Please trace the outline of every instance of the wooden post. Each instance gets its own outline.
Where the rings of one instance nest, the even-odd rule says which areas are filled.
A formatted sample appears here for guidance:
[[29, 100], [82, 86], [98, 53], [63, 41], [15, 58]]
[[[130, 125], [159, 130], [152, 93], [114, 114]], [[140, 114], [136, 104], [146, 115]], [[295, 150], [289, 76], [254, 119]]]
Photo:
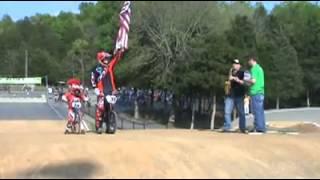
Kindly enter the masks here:
[[194, 129], [194, 125], [195, 113], [195, 106], [194, 108], [195, 104], [191, 99], [191, 104], [192, 116], [191, 125], [190, 129], [193, 130]]
[[307, 107], [310, 107], [310, 98], [309, 91], [308, 89], [306, 93], [307, 101]]
[[137, 98], [136, 96], [134, 103], [134, 117], [135, 119], [139, 119], [139, 110]]
[[172, 105], [170, 107], [169, 120], [168, 118], [167, 128], [169, 129], [170, 124], [172, 126], [174, 126], [175, 122], [175, 112], [177, 104], [178, 103], [176, 99], [175, 95], [173, 95], [172, 100]]
[[210, 129], [213, 130], [214, 130], [215, 119], [216, 109], [216, 95], [214, 92], [213, 101], [213, 109], [211, 119]]

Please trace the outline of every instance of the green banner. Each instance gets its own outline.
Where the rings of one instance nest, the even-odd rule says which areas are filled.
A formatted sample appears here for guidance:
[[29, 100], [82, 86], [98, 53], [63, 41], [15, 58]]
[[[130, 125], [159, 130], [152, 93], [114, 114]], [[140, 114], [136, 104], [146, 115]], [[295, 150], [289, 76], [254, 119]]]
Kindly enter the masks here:
[[43, 78], [39, 77], [25, 78], [1, 78], [0, 76], [0, 84], [41, 84], [41, 79]]

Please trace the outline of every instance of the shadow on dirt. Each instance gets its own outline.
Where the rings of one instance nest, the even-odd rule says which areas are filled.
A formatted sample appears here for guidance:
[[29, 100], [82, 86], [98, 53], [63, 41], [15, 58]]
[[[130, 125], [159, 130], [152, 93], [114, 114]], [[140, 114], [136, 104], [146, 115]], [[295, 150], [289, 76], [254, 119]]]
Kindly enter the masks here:
[[68, 179], [72, 178], [73, 179], [87, 179], [93, 176], [99, 168], [97, 164], [91, 162], [83, 161], [76, 161], [74, 162], [67, 163], [51, 164], [47, 165], [39, 169], [38, 168], [38, 167], [31, 168], [19, 173], [17, 173], [17, 178], [51, 178]]

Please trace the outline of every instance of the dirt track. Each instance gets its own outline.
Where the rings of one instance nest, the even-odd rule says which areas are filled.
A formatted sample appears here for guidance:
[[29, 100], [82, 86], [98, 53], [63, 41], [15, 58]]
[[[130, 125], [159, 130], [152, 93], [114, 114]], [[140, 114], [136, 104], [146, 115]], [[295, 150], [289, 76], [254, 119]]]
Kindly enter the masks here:
[[320, 178], [320, 133], [310, 133], [298, 135], [288, 135], [270, 134], [259, 136], [253, 136], [237, 134], [224, 134], [207, 131], [172, 130], [120, 131], [115, 136], [90, 134], [82, 135], [63, 135], [64, 122], [58, 121], [0, 121], [0, 178], [19, 178], [23, 177], [30, 178], [268, 178], [303, 178]]

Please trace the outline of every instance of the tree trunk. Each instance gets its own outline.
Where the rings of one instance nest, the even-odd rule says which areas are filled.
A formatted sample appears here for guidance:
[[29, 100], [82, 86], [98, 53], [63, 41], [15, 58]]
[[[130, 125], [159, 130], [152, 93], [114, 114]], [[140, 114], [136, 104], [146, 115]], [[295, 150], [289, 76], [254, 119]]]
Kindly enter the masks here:
[[310, 96], [309, 91], [308, 89], [306, 93], [307, 101], [307, 107], [310, 107]]
[[204, 112], [208, 112], [208, 97], [205, 97], [203, 106], [203, 110]]
[[153, 106], [154, 100], [154, 89], [153, 88], [151, 89], [150, 102], [151, 106]]
[[198, 111], [198, 107], [199, 99], [196, 97], [194, 97], [194, 99], [192, 103], [193, 104], [191, 105], [195, 107], [192, 107], [196, 113], [197, 109]]
[[199, 102], [198, 107], [198, 112], [201, 113], [202, 109], [202, 98], [200, 95], [199, 97], [198, 104]]
[[192, 116], [191, 125], [190, 129], [193, 130], [194, 129], [194, 125], [195, 113], [195, 104], [192, 100], [191, 102], [192, 106], [191, 104]]
[[186, 100], [187, 100], [187, 109], [192, 109], [192, 104], [191, 97], [188, 96]]
[[186, 97], [184, 96], [183, 95], [180, 99], [181, 104], [180, 105], [180, 106], [184, 111], [185, 107]]
[[167, 105], [167, 90], [164, 90], [164, 104]]
[[83, 85], [85, 85], [85, 69], [83, 61], [82, 57], [81, 59], [80, 57], [79, 61], [81, 68], [81, 80]]
[[207, 97], [204, 98], [203, 107], [203, 111], [206, 112], [207, 112], [207, 107], [208, 101]]
[[279, 109], [280, 104], [280, 100], [279, 96], [277, 96], [276, 105], [276, 109]]
[[213, 99], [213, 109], [211, 119], [210, 129], [213, 130], [214, 130], [215, 119], [216, 109], [216, 94], [214, 94]]

